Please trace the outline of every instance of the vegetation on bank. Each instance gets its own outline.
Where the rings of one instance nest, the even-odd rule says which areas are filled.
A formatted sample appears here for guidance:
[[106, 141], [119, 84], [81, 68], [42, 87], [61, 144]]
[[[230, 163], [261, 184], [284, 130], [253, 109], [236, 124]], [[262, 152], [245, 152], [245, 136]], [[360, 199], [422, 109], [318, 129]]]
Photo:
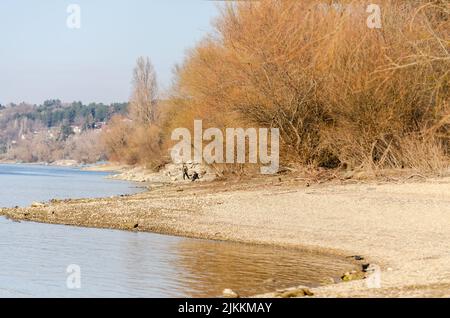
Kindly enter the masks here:
[[[368, 169], [389, 168], [410, 168], [431, 171], [440, 171], [448, 167], [450, 152], [450, 110], [449, 103], [450, 81], [450, 37], [450, 2], [437, 0], [378, 1], [381, 11], [381, 28], [370, 29], [367, 24], [366, 1], [340, 1], [338, 6], [318, 5], [317, 1], [276, 0], [248, 1], [223, 5], [220, 17], [214, 22], [215, 30], [188, 53], [183, 64], [176, 68], [176, 79], [169, 99], [157, 105], [153, 97], [155, 87], [138, 81], [150, 78], [135, 76], [134, 97], [130, 104], [157, 113], [150, 120], [138, 121], [138, 115], [132, 123], [115, 117], [110, 124], [109, 134], [105, 135], [107, 148], [112, 159], [133, 164], [145, 164], [155, 167], [167, 160], [171, 131], [177, 127], [192, 128], [194, 119], [202, 119], [205, 127], [279, 127], [281, 134], [281, 160], [285, 164], [332, 168], [343, 166]], [[147, 94], [137, 93], [142, 89], [147, 90]]]
[[112, 118], [101, 137], [105, 146], [109, 160], [121, 162], [132, 165], [143, 165], [155, 169], [161, 167], [165, 160], [162, 141], [163, 136], [161, 128], [163, 124], [161, 117], [161, 108], [165, 101], [158, 100], [158, 90], [156, 73], [149, 59], [149, 58], [140, 57], [137, 61], [135, 69], [133, 71], [133, 89], [127, 113], [122, 115], [117, 115]]
[[32, 105], [24, 103], [18, 105], [12, 104], [0, 107], [0, 159], [13, 160], [27, 162], [50, 162], [63, 159], [73, 159], [79, 162], [95, 162], [105, 158], [103, 146], [100, 141], [100, 131], [106, 123], [114, 114], [126, 112], [127, 103], [119, 103], [108, 105], [92, 103], [84, 106], [81, 102], [76, 102], [65, 104], [58, 100], [49, 100], [40, 105]]
[[[175, 81], [163, 98], [158, 91], [156, 74], [148, 58], [139, 58], [133, 73], [133, 89], [128, 109], [125, 104], [102, 105], [98, 104], [84, 106], [79, 103], [64, 106], [58, 101], [50, 101], [38, 106], [22, 105], [0, 109], [0, 150], [4, 157], [32, 161], [44, 161], [67, 158], [83, 161], [94, 161], [104, 157], [114, 161], [156, 169], [170, 161], [171, 133], [177, 127], [193, 128], [194, 119], [202, 119], [204, 128], [251, 127], [280, 128], [280, 158], [283, 165], [332, 168], [343, 167], [373, 170], [388, 168], [409, 168], [424, 171], [440, 172], [448, 169], [450, 160], [450, 107], [449, 103], [450, 81], [450, 2], [446, 0], [381, 0], [376, 3], [381, 9], [381, 28], [368, 27], [367, 1], [358, 0], [340, 0], [330, 4], [309, 0], [260, 0], [222, 4], [220, 16], [214, 21], [214, 30], [188, 52], [183, 63], [175, 68]], [[245, 171], [250, 165], [228, 165], [222, 170]], [[106, 122], [99, 140], [96, 124]], [[74, 134], [74, 125], [80, 128], [80, 134]], [[28, 138], [29, 132], [44, 132]]]

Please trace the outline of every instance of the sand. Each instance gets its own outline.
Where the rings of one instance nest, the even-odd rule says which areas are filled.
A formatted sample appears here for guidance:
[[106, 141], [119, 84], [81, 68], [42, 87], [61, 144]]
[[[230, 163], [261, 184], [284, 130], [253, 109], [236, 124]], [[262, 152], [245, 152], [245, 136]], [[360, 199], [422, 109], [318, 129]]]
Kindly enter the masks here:
[[52, 203], [28, 208], [0, 209], [0, 214], [13, 219], [83, 226], [153, 232], [201, 238], [294, 247], [316, 252], [335, 253], [341, 255], [360, 255], [365, 258], [360, 262], [379, 265], [381, 269], [381, 288], [368, 288], [365, 280], [338, 283], [311, 289], [316, 297], [450, 297], [450, 178], [430, 179], [410, 178], [401, 182], [329, 182], [325, 184], [310, 184], [305, 181], [286, 177], [268, 177], [243, 182], [235, 181], [218, 181], [211, 183], [189, 183], [157, 187], [133, 196], [96, 199], [56, 201]]

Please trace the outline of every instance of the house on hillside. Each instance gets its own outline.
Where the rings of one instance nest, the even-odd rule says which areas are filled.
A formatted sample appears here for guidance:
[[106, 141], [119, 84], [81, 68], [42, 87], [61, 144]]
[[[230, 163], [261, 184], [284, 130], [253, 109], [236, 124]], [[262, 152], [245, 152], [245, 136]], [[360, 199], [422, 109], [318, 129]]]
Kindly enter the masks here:
[[70, 126], [71, 130], [72, 128], [73, 133], [77, 135], [81, 133], [82, 131], [81, 127], [74, 125]]

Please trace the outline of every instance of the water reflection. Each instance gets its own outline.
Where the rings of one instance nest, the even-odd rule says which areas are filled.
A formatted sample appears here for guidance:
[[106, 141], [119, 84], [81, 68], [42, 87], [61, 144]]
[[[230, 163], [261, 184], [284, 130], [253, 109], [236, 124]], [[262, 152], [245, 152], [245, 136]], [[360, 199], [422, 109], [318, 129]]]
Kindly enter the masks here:
[[[305, 253], [295, 250], [199, 240], [145, 233], [136, 233], [108, 230], [102, 230], [23, 222], [17, 224], [0, 217], [0, 297], [201, 297], [219, 296], [224, 288], [232, 288], [245, 296], [299, 284], [312, 285], [318, 284], [323, 278], [336, 276], [349, 268], [349, 264], [344, 260]], [[72, 290], [66, 288], [66, 267], [71, 264], [78, 264], [81, 268], [82, 289]]]
[[237, 291], [243, 296], [273, 291], [278, 288], [291, 287], [297, 285], [316, 286], [326, 278], [336, 277], [344, 271], [349, 269], [349, 263], [344, 259], [315, 254], [297, 250], [253, 245], [195, 240], [184, 240], [177, 243], [177, 259], [174, 265], [187, 295], [194, 297], [206, 297], [220, 295], [223, 289], [230, 288]]

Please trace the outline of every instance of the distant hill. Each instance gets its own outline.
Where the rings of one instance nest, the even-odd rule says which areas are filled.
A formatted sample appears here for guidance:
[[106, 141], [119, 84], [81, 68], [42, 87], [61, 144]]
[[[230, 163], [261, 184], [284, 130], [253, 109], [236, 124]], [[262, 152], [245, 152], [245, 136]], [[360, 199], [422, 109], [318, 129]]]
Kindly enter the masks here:
[[[80, 153], [71, 153], [76, 151], [73, 143], [82, 143], [84, 137], [89, 137], [91, 143], [95, 143], [94, 133], [98, 133], [110, 118], [116, 114], [125, 114], [129, 103], [114, 103], [110, 104], [96, 103], [85, 105], [80, 102], [63, 103], [59, 99], [45, 101], [42, 105], [33, 105], [24, 103], [18, 104], [0, 105], [0, 159], [23, 161], [29, 162], [40, 161], [50, 161], [64, 159], [73, 159]], [[95, 156], [90, 153], [83, 155], [83, 158], [76, 158], [82, 161], [90, 161], [101, 158], [93, 158], [101, 155], [99, 150], [91, 149]], [[72, 150], [68, 148], [68, 144], [72, 144]]]

